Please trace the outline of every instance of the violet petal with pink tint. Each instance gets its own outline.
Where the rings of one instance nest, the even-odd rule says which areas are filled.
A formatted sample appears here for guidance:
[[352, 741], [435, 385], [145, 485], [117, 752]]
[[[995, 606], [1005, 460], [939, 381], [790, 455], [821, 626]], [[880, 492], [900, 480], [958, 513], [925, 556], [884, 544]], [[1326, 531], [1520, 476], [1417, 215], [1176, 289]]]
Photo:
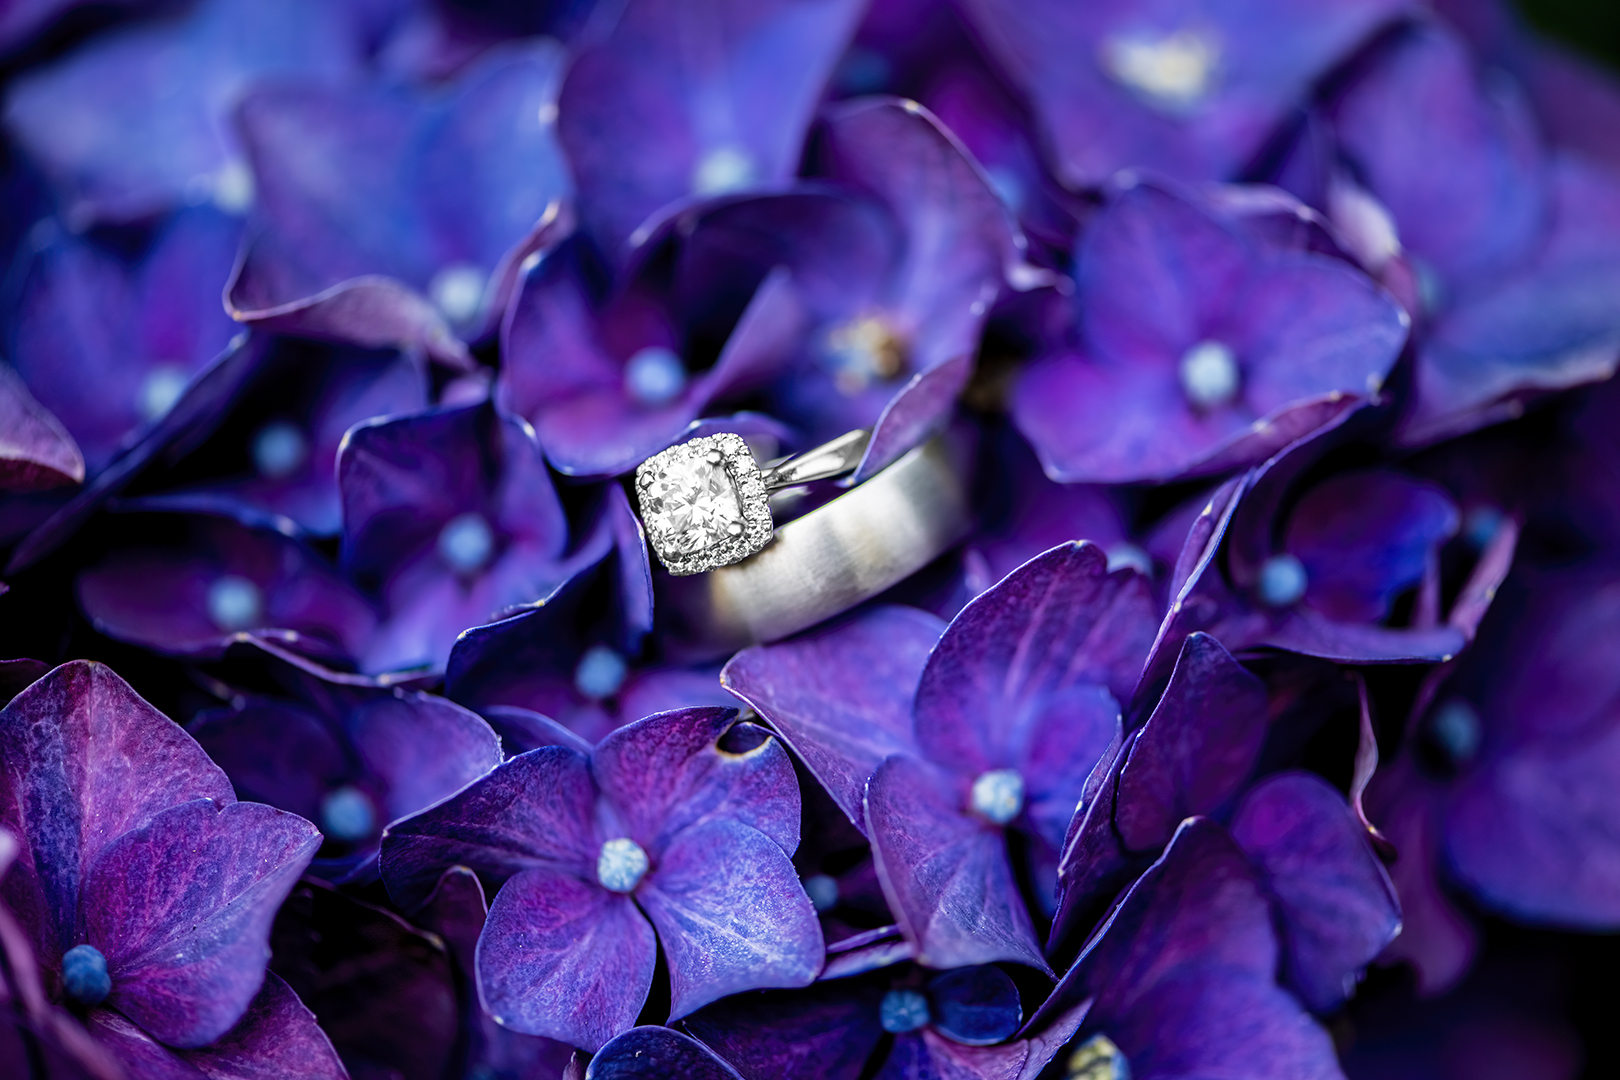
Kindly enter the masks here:
[[1324, 781], [1309, 773], [1287, 773], [1269, 778], [1248, 792], [1233, 819], [1232, 837], [1257, 864], [1277, 903], [1286, 982], [1313, 1011], [1329, 1013], [1351, 995], [1363, 971], [1401, 930], [1401, 911], [1393, 885], [1345, 799]]
[[9, 366], [0, 366], [0, 491], [34, 491], [84, 482], [85, 462], [77, 444], [54, 416], [36, 401]]
[[976, 598], [953, 621], [928, 659], [916, 692], [917, 740], [926, 757], [967, 777], [1012, 764], [1014, 749], [1028, 744], [1027, 728], [1041, 720], [1049, 698], [1086, 685], [1106, 688], [1119, 701], [1129, 701], [1158, 621], [1145, 579], [1131, 570], [1108, 573], [1106, 557], [1096, 545], [1067, 543], [1040, 555]]
[[546, 1036], [593, 1051], [634, 1025], [652, 983], [657, 952], [653, 929], [629, 897], [606, 890], [571, 873], [550, 868], [525, 869], [503, 885], [492, 903], [477, 949], [477, 971], [482, 1004], [501, 1024], [528, 1034]]
[[490, 888], [529, 866], [559, 866], [582, 874], [594, 869], [598, 851], [594, 813], [595, 791], [584, 754], [561, 747], [544, 747], [507, 760], [476, 783], [423, 812], [391, 825], [382, 841], [381, 872], [393, 900], [407, 911], [419, 907], [429, 896], [445, 868], [460, 864], [475, 870]]
[[1167, 842], [1183, 818], [1213, 812], [1240, 789], [1254, 767], [1269, 726], [1266, 691], [1259, 679], [1237, 663], [1213, 637], [1199, 633], [1188, 636], [1164, 694], [1131, 750], [1121, 775], [1114, 816], [1116, 830], [1127, 847], [1137, 851], [1154, 849]]
[[707, 821], [683, 830], [670, 841], [636, 897], [659, 932], [671, 984], [671, 1018], [678, 1018], [724, 996], [748, 990], [809, 985], [823, 967], [824, 945], [820, 924], [788, 856], [772, 838], [734, 818]]
[[[826, 628], [813, 630], [776, 644], [752, 647], [737, 653], [721, 672], [722, 685], [757, 711], [805, 763], [853, 823], [864, 829], [863, 794], [867, 778], [889, 754], [913, 749], [912, 699], [923, 668], [944, 627], [936, 617], [915, 609], [886, 605]], [[858, 665], [863, 677], [829, 682], [823, 673]]]
[[867, 785], [866, 824], [886, 898], [908, 939], [917, 945], [919, 964], [943, 969], [1006, 961], [1047, 970], [1030, 918], [1016, 883], [1002, 830], [968, 814], [966, 784], [954, 781], [935, 768], [903, 755], [894, 755], [881, 764]]
[[[798, 848], [800, 824], [798, 783], [791, 762], [778, 741], [756, 725], [737, 725], [735, 708], [695, 707], [650, 716], [617, 729], [599, 743], [591, 754], [591, 774], [603, 797], [613, 805], [629, 835], [654, 857], [683, 831], [720, 819], [734, 820], [764, 833], [788, 856]], [[728, 750], [724, 744], [735, 737], [752, 743], [747, 749]]]

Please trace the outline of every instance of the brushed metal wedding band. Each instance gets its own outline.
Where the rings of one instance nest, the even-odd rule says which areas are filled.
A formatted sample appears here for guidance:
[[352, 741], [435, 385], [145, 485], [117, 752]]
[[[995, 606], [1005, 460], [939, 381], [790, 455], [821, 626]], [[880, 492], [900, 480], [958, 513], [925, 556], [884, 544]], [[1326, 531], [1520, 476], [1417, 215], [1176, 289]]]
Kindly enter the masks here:
[[770, 544], [742, 561], [694, 576], [664, 579], [663, 599], [673, 609], [676, 632], [689, 643], [694, 655], [717, 655], [753, 644], [777, 640], [817, 624], [879, 594], [917, 572], [967, 535], [971, 522], [965, 451], [945, 433], [915, 448], [873, 476], [830, 501], [777, 528]]

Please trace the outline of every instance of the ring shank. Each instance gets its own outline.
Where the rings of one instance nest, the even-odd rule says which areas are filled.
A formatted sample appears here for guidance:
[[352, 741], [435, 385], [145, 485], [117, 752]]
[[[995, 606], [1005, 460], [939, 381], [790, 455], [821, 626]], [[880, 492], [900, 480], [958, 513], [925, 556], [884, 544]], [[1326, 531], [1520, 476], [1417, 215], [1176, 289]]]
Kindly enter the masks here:
[[703, 652], [717, 653], [784, 637], [842, 612], [911, 576], [965, 536], [970, 526], [969, 502], [962, 470], [945, 436], [939, 436], [912, 450], [874, 476], [818, 508], [778, 528], [772, 544], [746, 560], [693, 578], [681, 579], [675, 606], [682, 613], [683, 635]]

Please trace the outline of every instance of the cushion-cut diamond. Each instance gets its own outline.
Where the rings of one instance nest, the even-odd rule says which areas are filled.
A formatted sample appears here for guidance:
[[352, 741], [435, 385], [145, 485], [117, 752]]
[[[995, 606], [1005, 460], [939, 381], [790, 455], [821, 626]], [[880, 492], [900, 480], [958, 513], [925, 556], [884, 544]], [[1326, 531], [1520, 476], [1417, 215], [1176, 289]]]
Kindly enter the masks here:
[[641, 503], [644, 520], [655, 547], [664, 555], [692, 555], [741, 534], [744, 528], [741, 503], [719, 452], [711, 451], [703, 454], [677, 455], [662, 464], [641, 487]]

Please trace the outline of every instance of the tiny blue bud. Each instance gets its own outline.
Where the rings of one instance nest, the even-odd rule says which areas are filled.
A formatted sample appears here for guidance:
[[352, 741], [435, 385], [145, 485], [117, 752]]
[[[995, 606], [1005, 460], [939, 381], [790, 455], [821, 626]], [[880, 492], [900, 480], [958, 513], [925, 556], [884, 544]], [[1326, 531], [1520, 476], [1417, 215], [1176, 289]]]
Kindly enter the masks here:
[[1024, 801], [1024, 783], [1020, 774], [1013, 769], [998, 769], [985, 772], [974, 780], [970, 798], [972, 810], [991, 823], [998, 825], [1006, 825], [1016, 818], [1022, 809]]
[[1107, 562], [1106, 569], [1111, 572], [1123, 568], [1128, 568], [1150, 577], [1153, 571], [1152, 558], [1140, 547], [1126, 540], [1106, 549]]
[[630, 397], [639, 404], [650, 407], [662, 406], [676, 399], [684, 389], [688, 378], [686, 370], [679, 356], [670, 349], [658, 346], [652, 346], [641, 349], [631, 356], [626, 365], [624, 374], [626, 390]]
[[1476, 549], [1483, 549], [1492, 541], [1500, 530], [1505, 520], [1505, 516], [1499, 508], [1489, 504], [1483, 504], [1471, 508], [1465, 516], [1463, 524], [1463, 534], [1469, 544]]
[[495, 542], [494, 534], [485, 518], [476, 512], [467, 512], [452, 518], [442, 527], [437, 542], [437, 550], [442, 560], [456, 573], [466, 575], [474, 574], [485, 566], [493, 554]]
[[332, 790], [323, 798], [320, 809], [322, 832], [332, 839], [352, 843], [369, 838], [376, 827], [376, 812], [371, 799], [362, 791], [352, 785], [345, 785]]
[[620, 654], [606, 645], [598, 644], [589, 648], [582, 656], [576, 667], [574, 676], [575, 686], [581, 695], [591, 700], [600, 700], [611, 697], [622, 687], [628, 673], [628, 665]]
[[249, 579], [235, 575], [222, 575], [211, 583], [207, 591], [206, 604], [208, 615], [219, 629], [231, 633], [261, 625], [263, 617], [263, 598], [259, 587]]
[[831, 910], [837, 906], [840, 898], [840, 891], [837, 881], [831, 876], [824, 874], [816, 874], [804, 879], [803, 885], [807, 895], [816, 911], [824, 913]]
[[65, 992], [71, 1000], [85, 1006], [94, 1006], [105, 1000], [111, 992], [112, 984], [105, 957], [99, 950], [88, 944], [80, 944], [62, 955], [62, 975]]
[[1427, 727], [1429, 735], [1436, 747], [1446, 756], [1448, 766], [1456, 767], [1471, 761], [1478, 752], [1483, 738], [1481, 722], [1476, 710], [1465, 700], [1453, 699], [1438, 707], [1430, 716]]
[[1229, 347], [1219, 342], [1205, 340], [1195, 345], [1184, 354], [1179, 367], [1179, 377], [1184, 393], [1195, 408], [1202, 410], [1215, 409], [1231, 403], [1238, 395], [1241, 378], [1235, 355]]
[[650, 865], [647, 854], [639, 844], [629, 838], [616, 838], [604, 842], [599, 854], [597, 873], [599, 883], [610, 891], [618, 893], [630, 893], [637, 887], [648, 870]]
[[914, 1031], [927, 1025], [931, 1019], [927, 999], [922, 993], [912, 990], [892, 990], [885, 994], [880, 1004], [880, 1023], [884, 1030], [896, 1034]]
[[252, 456], [257, 471], [267, 479], [277, 480], [291, 476], [308, 460], [309, 445], [303, 431], [296, 425], [283, 419], [267, 424], [256, 433], [252, 446]]
[[186, 371], [178, 365], [166, 364], [152, 370], [141, 383], [138, 392], [137, 407], [142, 417], [148, 421], [156, 421], [167, 415], [183, 395], [190, 381]]
[[428, 286], [429, 297], [451, 323], [463, 323], [476, 316], [482, 306], [486, 277], [482, 270], [470, 265], [456, 264], [444, 268], [434, 275]]
[[1309, 583], [1306, 569], [1298, 558], [1290, 554], [1284, 553], [1270, 557], [1261, 567], [1258, 589], [1260, 599], [1269, 606], [1278, 608], [1290, 606], [1296, 603], [1304, 596]]

